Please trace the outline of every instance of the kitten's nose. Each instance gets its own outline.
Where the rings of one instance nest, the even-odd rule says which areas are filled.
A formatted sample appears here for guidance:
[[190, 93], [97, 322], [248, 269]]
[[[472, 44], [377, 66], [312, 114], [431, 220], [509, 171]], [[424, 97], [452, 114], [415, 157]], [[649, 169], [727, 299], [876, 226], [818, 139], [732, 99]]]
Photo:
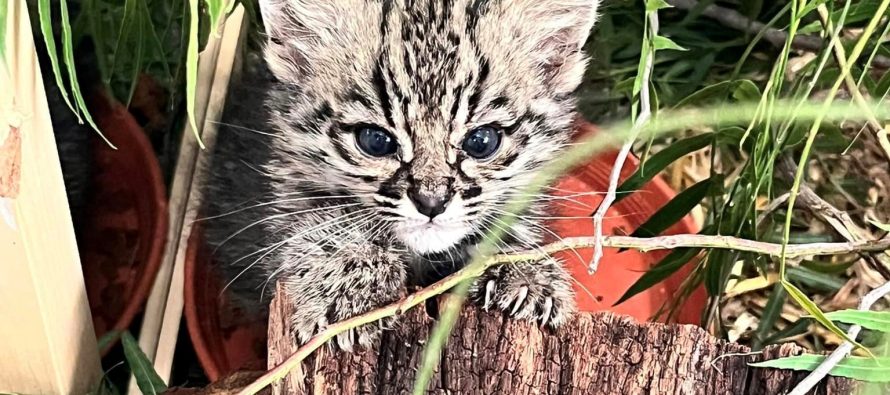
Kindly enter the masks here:
[[427, 216], [431, 219], [444, 212], [449, 201], [448, 196], [437, 196], [413, 190], [410, 190], [408, 194], [409, 199], [413, 202], [417, 210], [422, 214]]

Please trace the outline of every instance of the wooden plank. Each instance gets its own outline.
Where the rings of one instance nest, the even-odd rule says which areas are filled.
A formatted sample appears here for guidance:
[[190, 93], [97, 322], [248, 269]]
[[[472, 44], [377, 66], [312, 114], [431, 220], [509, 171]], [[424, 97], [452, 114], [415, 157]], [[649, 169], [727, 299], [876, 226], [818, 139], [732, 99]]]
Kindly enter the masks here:
[[99, 356], [59, 162], [49, 113], [25, 0], [13, 0], [8, 3], [6, 49], [8, 70], [0, 70], [0, 109], [4, 123], [0, 130], [0, 172], [4, 172], [0, 180], [0, 260], [0, 392], [68, 394], [82, 394], [95, 389], [101, 375]]
[[[198, 185], [194, 180], [198, 179], [198, 169], [213, 145], [227, 94], [229, 81], [234, 69], [242, 38], [246, 36], [247, 21], [244, 17], [243, 7], [239, 4], [226, 21], [218, 37], [212, 35], [205, 50], [199, 57], [198, 83], [196, 87], [196, 117], [206, 150], [201, 151], [190, 126], [186, 125], [180, 144], [180, 151], [174, 175], [170, 201], [170, 227], [168, 233], [168, 242], [162, 264], [146, 307], [146, 311], [139, 337], [140, 346], [153, 361], [155, 369], [165, 380], [169, 380], [183, 309], [183, 268], [188, 236], [198, 208], [199, 196]], [[129, 394], [139, 394], [131, 379]]]

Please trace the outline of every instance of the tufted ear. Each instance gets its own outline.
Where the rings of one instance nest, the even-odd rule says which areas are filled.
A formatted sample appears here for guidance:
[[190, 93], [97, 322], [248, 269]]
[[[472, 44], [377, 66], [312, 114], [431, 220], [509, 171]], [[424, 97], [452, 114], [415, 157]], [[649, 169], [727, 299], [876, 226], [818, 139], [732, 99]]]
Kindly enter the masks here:
[[[571, 92], [580, 84], [586, 64], [586, 56], [581, 51], [595, 23], [600, 0], [516, 0], [508, 1], [500, 0], [494, 8], [486, 11], [494, 13], [492, 23], [499, 24], [500, 39], [516, 43], [513, 48], [531, 59], [536, 67], [540, 68], [542, 75], [556, 92]], [[491, 29], [491, 27], [479, 26], [480, 29]]]
[[375, 32], [372, 28], [374, 21], [379, 19], [379, 6], [375, 7], [364, 0], [259, 0], [260, 10], [268, 38], [265, 53], [271, 71], [281, 80], [291, 82], [298, 82], [304, 74], [311, 72], [313, 64], [322, 61], [337, 61], [337, 57], [343, 58], [352, 49], [368, 41]]

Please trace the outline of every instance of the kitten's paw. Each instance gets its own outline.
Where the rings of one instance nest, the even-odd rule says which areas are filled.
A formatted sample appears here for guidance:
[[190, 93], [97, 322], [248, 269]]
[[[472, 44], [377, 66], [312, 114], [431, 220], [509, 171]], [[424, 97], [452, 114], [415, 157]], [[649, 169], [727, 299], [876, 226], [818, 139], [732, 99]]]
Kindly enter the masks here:
[[[327, 345], [346, 352], [352, 352], [361, 349], [365, 349], [372, 348], [379, 339], [382, 331], [392, 326], [393, 321], [390, 319], [385, 319], [363, 325], [359, 327], [350, 329], [336, 335]], [[297, 315], [292, 320], [291, 332], [297, 344], [304, 345], [314, 337], [329, 327], [333, 323], [329, 323], [327, 319], [323, 318], [311, 321]], [[344, 317], [337, 320], [341, 321], [352, 317]]]
[[532, 320], [554, 328], [564, 324], [574, 313], [576, 309], [573, 293], [568, 275], [557, 261], [543, 261], [533, 263], [505, 264], [491, 268], [476, 280], [471, 290], [471, 295], [475, 301], [485, 309], [496, 308], [516, 318]]

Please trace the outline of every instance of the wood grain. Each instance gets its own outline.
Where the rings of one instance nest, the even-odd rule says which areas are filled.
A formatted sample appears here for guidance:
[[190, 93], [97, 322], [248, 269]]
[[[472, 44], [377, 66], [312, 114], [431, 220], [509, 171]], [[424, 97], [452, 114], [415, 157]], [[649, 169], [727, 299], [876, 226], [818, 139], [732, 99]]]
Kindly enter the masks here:
[[0, 197], [0, 357], [0, 392], [60, 394], [83, 394], [95, 389], [101, 374], [99, 356], [70, 215], [47, 102], [25, 0], [8, 0], [6, 47], [7, 69], [0, 68], [0, 112], [4, 130], [0, 135], [0, 144], [8, 144], [0, 154], [4, 169], [13, 171], [3, 176], [4, 197]]
[[[609, 313], [583, 314], [559, 331], [544, 330], [527, 322], [508, 319], [499, 314], [485, 312], [472, 306], [466, 306], [450, 338], [428, 393], [439, 394], [773, 394], [788, 392], [806, 374], [784, 370], [750, 368], [747, 363], [803, 353], [803, 349], [791, 344], [769, 347], [761, 354], [750, 354], [748, 347], [715, 339], [697, 326], [637, 322], [630, 318]], [[321, 349], [304, 362], [301, 372], [295, 372], [273, 387], [274, 394], [403, 394], [411, 392], [425, 342], [435, 322], [422, 306], [405, 313], [396, 329], [385, 333], [376, 348], [349, 354], [334, 351], [327, 347]], [[286, 328], [291, 305], [278, 296], [271, 306], [269, 352], [270, 369], [295, 351]], [[850, 394], [853, 382], [832, 377], [815, 390], [816, 394]]]

